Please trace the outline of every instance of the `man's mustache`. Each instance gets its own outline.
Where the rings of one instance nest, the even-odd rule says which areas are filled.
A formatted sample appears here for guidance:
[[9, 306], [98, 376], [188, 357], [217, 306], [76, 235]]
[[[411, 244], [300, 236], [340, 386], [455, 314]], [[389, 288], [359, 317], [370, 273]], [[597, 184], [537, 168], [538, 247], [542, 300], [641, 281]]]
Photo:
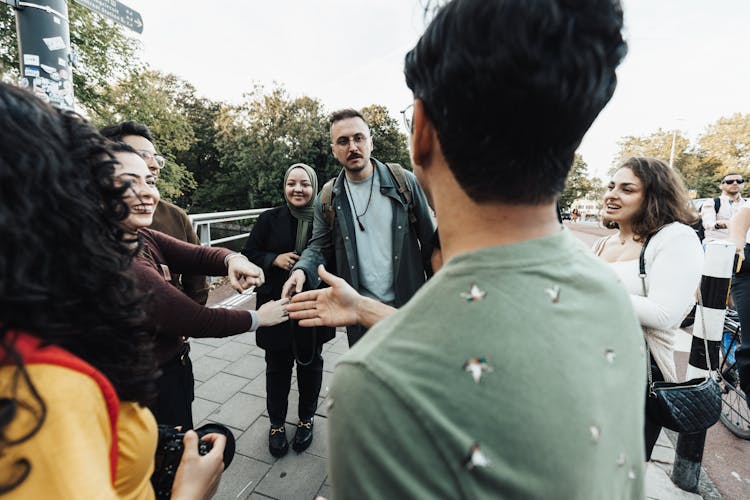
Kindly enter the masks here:
[[352, 154], [348, 155], [347, 160], [350, 160], [358, 158], [362, 158], [362, 155], [357, 153], [350, 153]]

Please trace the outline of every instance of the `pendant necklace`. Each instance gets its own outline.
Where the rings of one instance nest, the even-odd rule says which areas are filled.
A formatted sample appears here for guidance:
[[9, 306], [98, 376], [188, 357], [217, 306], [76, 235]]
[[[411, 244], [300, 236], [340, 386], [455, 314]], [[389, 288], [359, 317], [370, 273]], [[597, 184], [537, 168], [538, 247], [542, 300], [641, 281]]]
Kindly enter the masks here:
[[365, 228], [363, 224], [360, 219], [360, 217], [364, 217], [369, 208], [370, 203], [372, 198], [374, 182], [374, 176], [377, 174], [374, 168], [371, 178], [370, 192], [366, 206], [361, 214], [358, 214], [350, 189], [348, 179], [345, 178], [345, 185], [350, 202], [353, 209], [356, 220], [361, 231], [365, 232]]

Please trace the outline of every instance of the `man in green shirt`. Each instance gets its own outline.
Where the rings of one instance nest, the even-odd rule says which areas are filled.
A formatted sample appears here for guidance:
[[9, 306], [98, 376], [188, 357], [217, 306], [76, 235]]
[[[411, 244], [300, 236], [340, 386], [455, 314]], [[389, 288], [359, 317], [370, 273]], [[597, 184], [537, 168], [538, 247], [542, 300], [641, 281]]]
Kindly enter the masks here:
[[[537, 0], [452, 0], [439, 11], [405, 62], [406, 81], [414, 95], [413, 116], [407, 116], [414, 170], [438, 216], [444, 267], [398, 311], [379, 311], [385, 317], [337, 364], [329, 398], [330, 476], [334, 499], [387, 498], [633, 499], [644, 498], [643, 406], [645, 383], [645, 356], [640, 328], [626, 294], [610, 270], [558, 224], [555, 205], [581, 138], [615, 91], [615, 69], [627, 51], [622, 36], [622, 12], [618, 0]], [[364, 313], [356, 306], [353, 319]]]

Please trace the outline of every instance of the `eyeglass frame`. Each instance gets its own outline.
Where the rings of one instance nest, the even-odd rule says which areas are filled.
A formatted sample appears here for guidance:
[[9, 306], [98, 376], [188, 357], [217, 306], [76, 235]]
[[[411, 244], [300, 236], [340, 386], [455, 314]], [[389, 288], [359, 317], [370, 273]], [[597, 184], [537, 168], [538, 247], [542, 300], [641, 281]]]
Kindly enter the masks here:
[[729, 185], [736, 183], [739, 185], [740, 185], [744, 184], [745, 180], [743, 179], [723, 179], [721, 182], [721, 183]]
[[[353, 142], [357, 147], [361, 147], [371, 137], [363, 134], [359, 133], [352, 136], [340, 136], [334, 141], [332, 145], [336, 147], [344, 148], [349, 146]], [[342, 140], [346, 140], [346, 143], [342, 142]]]
[[136, 151], [140, 157], [146, 161], [153, 159], [157, 165], [159, 169], [164, 168], [166, 161], [164, 157], [160, 155], [146, 150], [138, 149]]
[[407, 107], [400, 111], [402, 116], [403, 124], [408, 134], [411, 134], [413, 131], [413, 120], [414, 104], [412, 103], [407, 106]]

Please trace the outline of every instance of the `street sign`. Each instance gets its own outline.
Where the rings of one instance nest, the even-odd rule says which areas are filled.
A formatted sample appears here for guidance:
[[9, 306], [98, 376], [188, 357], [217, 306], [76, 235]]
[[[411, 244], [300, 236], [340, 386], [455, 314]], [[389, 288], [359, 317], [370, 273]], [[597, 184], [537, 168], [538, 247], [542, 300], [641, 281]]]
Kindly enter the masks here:
[[116, 0], [74, 0], [75, 2], [96, 12], [140, 34], [143, 30], [143, 23], [141, 14]]

